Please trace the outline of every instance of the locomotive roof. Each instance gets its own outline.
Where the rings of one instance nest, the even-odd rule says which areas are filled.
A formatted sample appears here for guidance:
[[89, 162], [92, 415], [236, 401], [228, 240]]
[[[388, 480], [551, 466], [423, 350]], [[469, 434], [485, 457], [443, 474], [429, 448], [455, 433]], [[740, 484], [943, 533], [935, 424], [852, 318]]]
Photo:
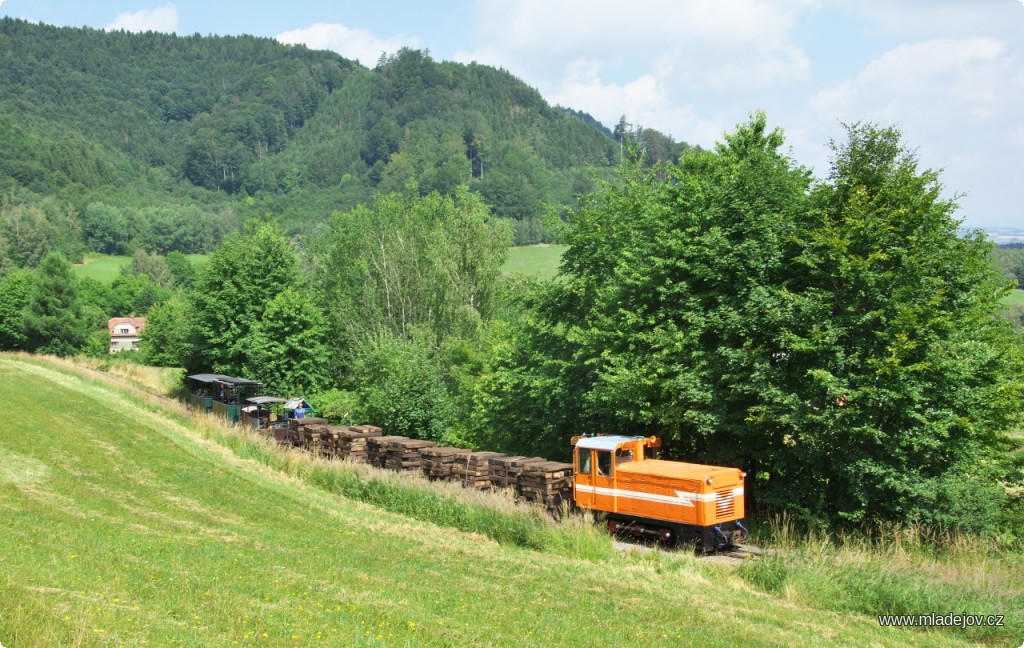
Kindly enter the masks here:
[[607, 435], [608, 436], [585, 437], [576, 442], [576, 448], [582, 448], [602, 450], [615, 450], [621, 443], [632, 442], [643, 439], [645, 437], [637, 436]]
[[713, 489], [719, 484], [729, 485], [741, 481], [741, 471], [735, 468], [662, 460], [653, 460], [649, 459], [643, 461], [622, 463], [616, 466], [616, 470], [620, 475], [624, 473], [657, 476], [678, 479], [691, 479], [703, 481], [710, 477], [714, 479], [717, 484], [712, 484]]

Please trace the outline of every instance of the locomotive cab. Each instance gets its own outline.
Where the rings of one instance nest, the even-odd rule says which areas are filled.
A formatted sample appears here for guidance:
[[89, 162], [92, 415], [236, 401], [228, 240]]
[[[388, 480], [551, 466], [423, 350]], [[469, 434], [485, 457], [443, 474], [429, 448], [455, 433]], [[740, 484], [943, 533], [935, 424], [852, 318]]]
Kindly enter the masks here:
[[704, 551], [718, 550], [740, 545], [748, 537], [744, 522], [744, 474], [738, 469], [648, 458], [661, 443], [656, 437], [598, 436], [574, 438], [574, 498], [577, 506], [605, 513], [611, 533], [656, 539], [673, 545], [679, 542], [693, 542]]

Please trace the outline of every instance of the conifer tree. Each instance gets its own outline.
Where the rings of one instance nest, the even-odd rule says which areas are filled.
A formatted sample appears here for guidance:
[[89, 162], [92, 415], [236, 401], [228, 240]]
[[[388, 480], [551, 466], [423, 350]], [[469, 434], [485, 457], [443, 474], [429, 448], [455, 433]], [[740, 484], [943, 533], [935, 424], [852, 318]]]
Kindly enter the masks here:
[[60, 253], [51, 253], [42, 262], [36, 272], [34, 285], [30, 294], [24, 317], [24, 322], [27, 348], [37, 352], [64, 356], [73, 354], [82, 346], [88, 334], [88, 324], [83, 316], [82, 308], [77, 289], [77, 280], [67, 260]]

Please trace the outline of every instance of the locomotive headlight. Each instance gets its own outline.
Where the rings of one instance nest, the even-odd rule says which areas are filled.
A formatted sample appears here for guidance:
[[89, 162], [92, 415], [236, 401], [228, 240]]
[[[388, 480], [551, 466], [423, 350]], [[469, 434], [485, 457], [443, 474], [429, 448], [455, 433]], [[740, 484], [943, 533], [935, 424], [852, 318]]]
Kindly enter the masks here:
[[713, 478], [709, 477], [706, 481], [708, 484], [712, 484], [713, 482]]

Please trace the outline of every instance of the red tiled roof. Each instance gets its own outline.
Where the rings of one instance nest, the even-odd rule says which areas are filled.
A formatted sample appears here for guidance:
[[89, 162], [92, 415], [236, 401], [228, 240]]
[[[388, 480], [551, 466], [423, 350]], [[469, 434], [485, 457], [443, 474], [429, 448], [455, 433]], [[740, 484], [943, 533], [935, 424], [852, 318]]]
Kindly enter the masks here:
[[117, 326], [123, 324], [129, 324], [133, 326], [140, 332], [145, 326], [146, 322], [144, 317], [129, 317], [125, 318], [111, 318], [108, 322], [108, 330], [113, 337]]

